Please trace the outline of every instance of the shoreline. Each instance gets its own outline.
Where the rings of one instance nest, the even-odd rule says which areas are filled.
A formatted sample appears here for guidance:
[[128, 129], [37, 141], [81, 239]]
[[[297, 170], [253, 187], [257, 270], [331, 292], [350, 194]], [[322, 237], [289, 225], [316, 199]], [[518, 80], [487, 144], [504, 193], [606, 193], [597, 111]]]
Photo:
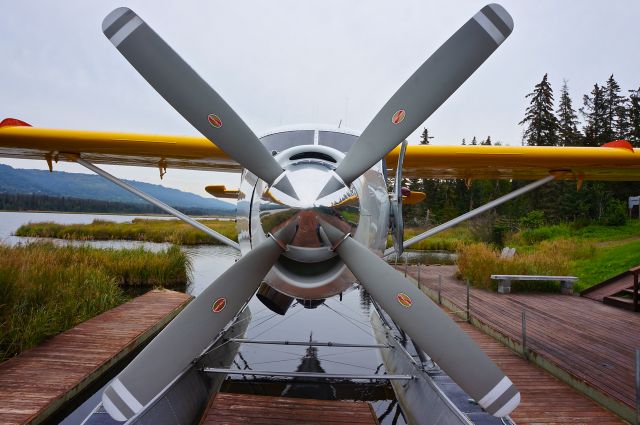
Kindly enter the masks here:
[[[178, 219], [168, 214], [138, 213], [101, 212], [73, 212], [49, 210], [6, 210], [0, 209], [0, 213], [6, 212], [7, 213], [29, 213], [27, 214], [36, 213], [57, 214], [80, 215], [106, 215], [129, 216], [152, 217], [164, 217]], [[192, 218], [205, 219], [235, 220], [235, 214], [230, 215], [191, 215]]]

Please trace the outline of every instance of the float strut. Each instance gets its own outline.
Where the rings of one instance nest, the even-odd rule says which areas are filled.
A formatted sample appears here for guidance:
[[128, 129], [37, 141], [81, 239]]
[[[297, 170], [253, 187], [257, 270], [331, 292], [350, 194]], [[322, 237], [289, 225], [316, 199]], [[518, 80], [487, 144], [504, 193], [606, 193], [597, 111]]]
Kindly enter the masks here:
[[[432, 236], [458, 224], [485, 212], [503, 203], [513, 199], [531, 191], [555, 179], [555, 175], [549, 175], [514, 191], [490, 202], [482, 206], [457, 217], [447, 222], [433, 228], [404, 242], [403, 247], [405, 249], [414, 244], [422, 240]], [[385, 251], [383, 256], [388, 256], [394, 252], [394, 248], [390, 248]]]
[[79, 164], [101, 176], [124, 189], [183, 221], [200, 230], [217, 240], [235, 249], [240, 250], [238, 243], [213, 230], [170, 206], [132, 186], [101, 169], [89, 162], [80, 158], [75, 158], [75, 162]]

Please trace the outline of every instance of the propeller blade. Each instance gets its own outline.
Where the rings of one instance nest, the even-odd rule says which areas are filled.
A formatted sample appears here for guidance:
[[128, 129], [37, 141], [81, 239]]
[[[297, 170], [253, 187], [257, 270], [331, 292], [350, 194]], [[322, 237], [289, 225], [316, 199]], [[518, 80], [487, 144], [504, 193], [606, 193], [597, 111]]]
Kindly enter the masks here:
[[254, 248], [226, 271], [192, 301], [171, 321], [109, 385], [105, 390], [102, 397], [103, 405], [113, 419], [121, 421], [127, 420], [137, 413], [165, 388], [196, 358], [207, 348], [247, 301], [255, 292], [265, 276], [278, 259], [285, 246], [293, 237], [297, 229], [293, 222]]
[[[350, 184], [405, 139], [435, 111], [484, 62], [509, 35], [513, 28], [513, 21], [505, 9], [495, 3], [486, 6], [469, 20], [432, 55], [418, 69], [389, 100], [365, 129], [360, 137], [334, 171], [345, 184]], [[334, 187], [343, 187], [336, 181], [330, 181], [320, 197], [332, 193]]]
[[278, 188], [295, 197], [295, 193], [286, 176], [277, 181], [283, 170], [253, 132], [219, 94], [214, 90], [149, 26], [133, 11], [125, 7], [116, 9], [105, 17], [102, 25], [103, 33], [129, 62], [166, 101], [202, 134], [213, 142], [244, 167], [269, 184], [278, 183]]
[[320, 220], [322, 230], [340, 257], [362, 285], [390, 316], [443, 370], [490, 414], [500, 417], [508, 415], [520, 402], [520, 393], [508, 378], [487, 356], [466, 333], [459, 328], [454, 321], [414, 285], [407, 280], [398, 272], [368, 249], [332, 225]]

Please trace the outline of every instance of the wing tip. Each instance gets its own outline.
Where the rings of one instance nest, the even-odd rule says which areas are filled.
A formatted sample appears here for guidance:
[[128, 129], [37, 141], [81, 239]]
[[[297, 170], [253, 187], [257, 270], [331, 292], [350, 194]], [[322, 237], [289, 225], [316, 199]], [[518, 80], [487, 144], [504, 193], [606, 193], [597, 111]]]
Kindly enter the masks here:
[[28, 127], [32, 127], [31, 125], [25, 122], [18, 119], [12, 118], [4, 118], [0, 123], [0, 128], [3, 127], [21, 127], [19, 126]]
[[611, 148], [620, 148], [628, 150], [634, 153], [634, 149], [630, 142], [626, 140], [621, 139], [620, 140], [616, 140], [604, 144], [600, 147]]

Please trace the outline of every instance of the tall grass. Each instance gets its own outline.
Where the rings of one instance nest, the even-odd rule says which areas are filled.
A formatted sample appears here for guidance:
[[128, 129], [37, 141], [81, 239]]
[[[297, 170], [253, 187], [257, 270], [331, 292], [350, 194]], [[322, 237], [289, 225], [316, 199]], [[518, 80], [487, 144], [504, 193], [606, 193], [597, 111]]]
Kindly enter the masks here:
[[[156, 242], [165, 242], [184, 245], [215, 244], [221, 243], [200, 231], [181, 221], [173, 220], [135, 219], [131, 222], [119, 223], [97, 219], [90, 224], [61, 224], [50, 222], [29, 223], [21, 226], [16, 232], [16, 236], [55, 238], [77, 240], [130, 240]], [[222, 220], [200, 220], [203, 224], [219, 232], [230, 239], [237, 240], [237, 234], [235, 222]]]
[[140, 250], [113, 250], [84, 247], [59, 247], [49, 243], [40, 243], [11, 247], [0, 245], [0, 362], [40, 343], [47, 338], [72, 327], [125, 301], [125, 296], [119, 284], [159, 286], [186, 284], [189, 268], [188, 257], [176, 247], [163, 252], [155, 253]]
[[[473, 237], [467, 225], [465, 224], [453, 227], [415, 244], [410, 247], [411, 250], [427, 250], [450, 251], [454, 252], [473, 241]], [[404, 237], [405, 241], [419, 234], [428, 229], [415, 227], [405, 228]], [[390, 235], [387, 242], [387, 247], [394, 246]]]
[[[500, 251], [487, 244], [481, 243], [470, 244], [461, 248], [458, 253], [457, 263], [460, 275], [464, 278], [469, 279], [473, 286], [493, 290], [497, 290], [497, 282], [490, 279], [491, 274], [553, 275], [568, 275], [572, 270], [573, 261], [587, 259], [593, 256], [595, 252], [595, 247], [592, 243], [567, 239], [556, 239], [554, 240], [541, 242], [533, 252], [518, 253], [511, 259], [500, 258]], [[558, 283], [552, 282], [528, 282], [524, 281], [513, 285], [512, 290], [516, 291], [555, 291], [559, 289]]]

